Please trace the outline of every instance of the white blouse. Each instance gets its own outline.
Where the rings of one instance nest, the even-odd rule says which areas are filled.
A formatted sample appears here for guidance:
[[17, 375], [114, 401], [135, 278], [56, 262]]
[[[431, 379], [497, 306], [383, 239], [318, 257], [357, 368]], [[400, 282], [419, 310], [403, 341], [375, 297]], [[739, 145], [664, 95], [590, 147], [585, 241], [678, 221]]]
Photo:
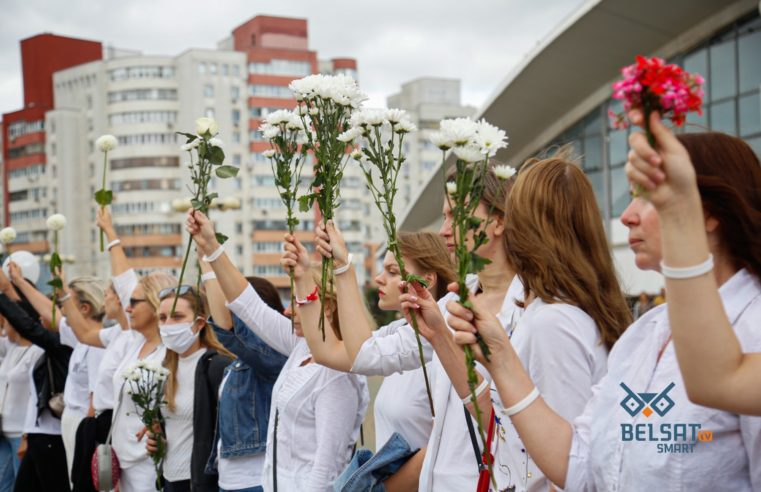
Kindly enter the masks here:
[[74, 349], [70, 357], [67, 376], [64, 391], [64, 401], [67, 412], [75, 412], [81, 414], [86, 414], [90, 405], [90, 393], [100, 365], [104, 350], [99, 348], [80, 343], [71, 327], [67, 322], [66, 318], [62, 317], [59, 322], [59, 331], [61, 343]]
[[306, 363], [311, 357], [306, 340], [293, 334], [289, 319], [266, 305], [251, 286], [247, 286], [243, 293], [227, 306], [270, 347], [289, 356], [273, 388], [265, 462], [262, 473], [264, 490], [273, 490], [273, 446], [277, 412], [277, 480], [279, 490], [320, 491], [332, 491], [332, 483], [349, 462], [369, 400], [365, 377], [336, 371], [312, 362]]
[[[740, 491], [761, 490], [761, 417], [745, 416], [692, 404], [687, 397], [672, 343], [666, 306], [651, 310], [629, 327], [613, 348], [608, 359], [608, 373], [594, 389], [594, 393], [582, 415], [574, 421], [574, 432], [566, 480], [566, 491], [672, 491], [695, 490]], [[741, 270], [718, 289], [725, 309], [745, 352], [761, 352], [761, 283], [745, 270]], [[698, 431], [712, 431], [712, 440], [699, 438]], [[666, 346], [660, 361], [657, 353]]]
[[2, 432], [6, 437], [18, 438], [23, 434], [29, 400], [33, 391], [36, 395], [36, 389], [32, 383], [31, 387], [29, 377], [38, 359], [44, 353], [43, 349], [35, 345], [23, 346], [8, 342], [8, 349], [0, 367], [0, 413], [2, 417]]
[[[427, 444], [433, 425], [424, 379], [422, 367], [399, 373], [395, 373], [385, 377], [379, 389], [375, 399], [374, 410], [376, 449], [380, 449], [388, 440], [395, 431], [401, 434], [413, 450], [424, 448]], [[373, 332], [374, 337], [383, 337], [389, 335], [407, 324], [406, 320], [400, 319]]]
[[[592, 395], [592, 387], [606, 374], [607, 349], [602, 340], [596, 323], [590, 316], [579, 308], [568, 304], [558, 303], [549, 304], [538, 298], [533, 300], [525, 310], [511, 337], [511, 342], [524, 367], [542, 396], [551, 408], [569, 422], [581, 414]], [[509, 418], [500, 414], [504, 407], [494, 391], [495, 415], [499, 423], [495, 428], [492, 447], [495, 458], [494, 474], [499, 490], [514, 487], [514, 491], [548, 491], [551, 485], [528, 455], [515, 428]]]

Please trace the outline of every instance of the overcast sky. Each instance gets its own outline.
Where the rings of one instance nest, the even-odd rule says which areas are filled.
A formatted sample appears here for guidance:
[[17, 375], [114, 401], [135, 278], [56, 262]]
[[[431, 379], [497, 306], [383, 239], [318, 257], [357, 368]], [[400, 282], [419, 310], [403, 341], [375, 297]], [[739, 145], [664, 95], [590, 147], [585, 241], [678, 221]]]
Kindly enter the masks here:
[[371, 97], [370, 106], [383, 106], [387, 96], [397, 91], [403, 82], [423, 76], [460, 78], [463, 85], [463, 103], [480, 107], [520, 59], [564, 19], [582, 4], [584, 0], [337, 0], [218, 0], [211, 3], [173, 0], [5, 0], [0, 28], [0, 113], [20, 109], [23, 101], [19, 40], [44, 32], [101, 41], [106, 45], [138, 50], [146, 54], [176, 55], [188, 48], [213, 48], [236, 27], [250, 18], [260, 14], [306, 18], [309, 23], [309, 45], [321, 58], [352, 57], [357, 59], [361, 86]]

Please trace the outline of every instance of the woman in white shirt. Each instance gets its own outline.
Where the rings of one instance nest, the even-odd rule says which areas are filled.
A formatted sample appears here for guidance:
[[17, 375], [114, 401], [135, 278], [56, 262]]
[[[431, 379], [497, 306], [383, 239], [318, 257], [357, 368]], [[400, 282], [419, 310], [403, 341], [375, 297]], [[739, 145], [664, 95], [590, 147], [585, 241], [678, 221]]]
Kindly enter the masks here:
[[33, 389], [30, 384], [29, 376], [35, 363], [44, 352], [41, 348], [20, 336], [6, 320], [2, 319], [3, 328], [9, 341], [8, 350], [0, 367], [0, 420], [2, 424], [2, 436], [0, 440], [0, 492], [9, 492], [13, 489], [20, 462], [17, 454], [21, 442], [30, 393]]
[[[268, 430], [268, 444], [263, 471], [264, 487], [265, 491], [278, 490], [332, 491], [332, 483], [350, 458], [369, 399], [365, 378], [332, 370], [314, 363], [297, 317], [304, 308], [319, 310], [319, 303], [311, 301], [295, 310], [295, 332], [291, 328], [291, 320], [267, 306], [229, 259], [216, 239], [212, 225], [202, 213], [190, 210], [187, 223], [189, 231], [215, 272], [230, 309], [237, 316], [272, 348], [289, 357], [273, 388], [271, 414]], [[335, 326], [335, 320], [326, 320], [326, 330]], [[299, 268], [296, 275], [311, 276]]]
[[[400, 433], [413, 450], [424, 448], [427, 443], [433, 423], [421, 368], [386, 376], [375, 399], [374, 407], [376, 436], [376, 449], [380, 449], [395, 431]], [[399, 232], [398, 237], [399, 248], [404, 258], [406, 270], [428, 281], [430, 293], [437, 299], [447, 294], [446, 286], [454, 280], [454, 271], [450, 255], [443, 240], [436, 234], [427, 232], [413, 233]], [[340, 319], [358, 320], [351, 327], [352, 334], [341, 335], [345, 338], [363, 336], [367, 339], [374, 336], [381, 337], [388, 336], [407, 324], [403, 318], [375, 330], [365, 321], [363, 298], [353, 266], [346, 273], [335, 277], [335, 290], [338, 301], [338, 314]], [[346, 344], [328, 332], [324, 342], [318, 330], [305, 330], [305, 336], [316, 362], [338, 370], [349, 372], [355, 356]], [[378, 308], [385, 311], [400, 312], [400, 269], [392, 253], [386, 252], [382, 271], [374, 279], [378, 289]], [[331, 226], [330, 245], [333, 257], [341, 263], [346, 263], [349, 255], [342, 235]], [[321, 249], [320, 244], [328, 245], [329, 235], [321, 227], [318, 231], [317, 247]], [[297, 254], [305, 254], [305, 250], [288, 246]], [[428, 344], [423, 349], [430, 352]]]
[[[581, 416], [571, 422], [552, 410], [535, 390], [534, 382], [524, 369], [513, 348], [493, 318], [477, 308], [475, 324], [471, 314], [452, 305], [450, 325], [460, 332], [455, 336], [460, 343], [473, 343], [476, 328], [493, 352], [488, 367], [504, 404], [512, 409], [510, 417], [528, 451], [547, 477], [566, 490], [646, 491], [659, 490], [727, 490], [738, 491], [761, 490], [761, 419], [698, 406], [689, 402], [671, 339], [667, 306], [656, 307], [629, 327], [609, 354], [607, 375], [600, 381]], [[697, 174], [702, 204], [708, 215], [704, 225], [714, 263], [713, 274], [723, 306], [744, 351], [761, 351], [761, 332], [757, 329], [761, 311], [761, 285], [757, 276], [741, 265], [759, 252], [727, 244], [728, 239], [736, 230], [737, 208], [726, 205], [757, 190], [747, 186], [749, 177], [726, 171], [723, 153], [705, 145], [708, 141], [734, 141], [730, 146], [747, 146], [732, 137], [709, 134], [687, 134], [676, 137], [686, 145]], [[639, 268], [662, 271], [661, 228], [655, 206], [636, 194], [620, 220], [629, 228], [629, 242]], [[671, 141], [657, 145], [665, 162], [682, 150]], [[629, 141], [636, 143], [646, 137], [637, 133]], [[652, 127], [663, 133], [655, 115]]]
[[[650, 191], [649, 200], [658, 211], [662, 232], [663, 262], [669, 266], [693, 271], [676, 279], [665, 275], [670, 326], [678, 359], [689, 399], [698, 404], [744, 414], [761, 415], [761, 387], [758, 376], [761, 372], [761, 353], [743, 353], [743, 347], [722, 304], [715, 277], [709, 274], [709, 268], [690, 268], [706, 266], [710, 251], [701, 197], [706, 193], [699, 188], [707, 179], [696, 175], [696, 164], [689, 157], [697, 152], [696, 145], [722, 156], [721, 173], [729, 179], [734, 176], [732, 187], [742, 190], [726, 207], [732, 209], [737, 221], [728, 242], [732, 248], [748, 250], [741, 263], [757, 279], [761, 274], [761, 236], [757, 233], [761, 218], [761, 176], [759, 160], [750, 147], [740, 140], [721, 134], [703, 135], [701, 140], [677, 138], [656, 119], [653, 126], [659, 149], [665, 149], [658, 153], [642, 138], [632, 138], [633, 157], [627, 164], [626, 171], [632, 183]], [[635, 111], [632, 116], [641, 124], [643, 115]], [[716, 213], [706, 209], [705, 215], [712, 216]]]
[[[225, 369], [234, 357], [219, 343], [213, 330], [207, 323], [207, 307], [206, 296], [187, 285], [181, 285], [174, 314], [170, 315], [177, 290], [174, 286], [160, 292], [159, 329], [166, 353], [163, 365], [169, 370], [162, 411], [166, 452], [163, 462], [163, 491], [168, 492], [219, 492], [216, 475], [204, 473], [214, 439], [214, 429], [216, 424], [217, 394]], [[157, 451], [157, 441], [151, 437], [145, 446], [151, 455]]]

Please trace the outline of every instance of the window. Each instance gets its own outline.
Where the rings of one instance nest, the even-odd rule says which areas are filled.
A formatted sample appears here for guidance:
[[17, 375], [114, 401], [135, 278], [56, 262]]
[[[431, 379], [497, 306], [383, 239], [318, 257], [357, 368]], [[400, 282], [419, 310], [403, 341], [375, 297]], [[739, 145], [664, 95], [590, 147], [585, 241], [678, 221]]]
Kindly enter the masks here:
[[230, 89], [230, 93], [232, 101], [237, 101], [240, 97], [240, 88], [237, 86], [232, 86]]
[[127, 101], [148, 100], [177, 100], [177, 89], [132, 89], [134, 90], [114, 91], [108, 93], [108, 103], [115, 103]]
[[289, 75], [302, 77], [311, 74], [311, 62], [307, 61], [275, 59], [268, 62], [251, 62], [249, 65], [249, 73], [254, 74]]
[[114, 192], [142, 191], [149, 190], [181, 190], [181, 179], [138, 179], [136, 180], [129, 180], [112, 182], [111, 185]]
[[249, 95], [256, 97], [267, 97], [288, 99], [292, 97], [292, 91], [286, 86], [268, 85], [258, 84], [248, 85], [249, 89]]
[[110, 166], [112, 170], [127, 169], [143, 167], [179, 167], [179, 157], [167, 156], [165, 157], [141, 157], [133, 158], [111, 159]]
[[112, 82], [130, 79], [164, 79], [173, 78], [175, 74], [173, 67], [167, 66], [137, 66], [133, 67], [126, 67], [110, 70], [108, 73], [109, 78]]
[[212, 62], [210, 62], [208, 66], [209, 66], [209, 73], [213, 75], [216, 75], [217, 73], [217, 64]]
[[231, 112], [231, 118], [234, 125], [238, 125], [240, 124], [241, 114], [239, 109], [233, 109]]
[[221, 69], [221, 75], [226, 76], [228, 76], [229, 72], [229, 65], [227, 64], [222, 64]]
[[209, 118], [214, 118], [215, 116], [215, 112], [214, 108], [206, 108], [204, 115]]
[[177, 117], [177, 111], [133, 111], [131, 112], [120, 112], [109, 115], [109, 125], [111, 126], [125, 124], [154, 123], [176, 123]]
[[[11, 141], [18, 137], [32, 133], [44, 132], [44, 120], [38, 120], [29, 122], [25, 120], [20, 120], [9, 124], [8, 127], [8, 136]], [[53, 132], [51, 128], [51, 133]]]
[[207, 70], [207, 66], [205, 62], [200, 62], [198, 65], [198, 73], [202, 75], [206, 74]]
[[214, 86], [210, 84], [205, 84], [204, 86], [203, 93], [204, 97], [209, 98], [213, 98], [214, 96]]
[[150, 133], [148, 134], [143, 134], [123, 135], [117, 136], [119, 145], [129, 146], [130, 145], [176, 145], [177, 143], [176, 134], [172, 133]]

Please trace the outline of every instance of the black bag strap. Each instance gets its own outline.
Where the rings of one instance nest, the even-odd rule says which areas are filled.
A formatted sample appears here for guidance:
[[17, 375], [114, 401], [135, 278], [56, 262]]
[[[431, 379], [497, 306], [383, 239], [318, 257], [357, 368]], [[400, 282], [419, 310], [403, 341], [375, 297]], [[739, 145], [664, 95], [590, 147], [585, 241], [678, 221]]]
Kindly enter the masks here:
[[475, 454], [479, 472], [484, 468], [482, 457], [477, 440], [475, 429], [471, 418], [470, 414], [465, 405], [463, 405], [465, 415], [465, 419], [467, 424], [470, 437], [473, 449]]
[[51, 396], [56, 394], [55, 387], [54, 377], [53, 373], [52, 364], [50, 358], [50, 357], [46, 352], [45, 357], [46, 355], [46, 360], [50, 385], [50, 394]]
[[279, 409], [276, 408], [275, 420], [273, 432], [273, 488], [273, 492], [277, 492], [277, 434], [279, 415]]

